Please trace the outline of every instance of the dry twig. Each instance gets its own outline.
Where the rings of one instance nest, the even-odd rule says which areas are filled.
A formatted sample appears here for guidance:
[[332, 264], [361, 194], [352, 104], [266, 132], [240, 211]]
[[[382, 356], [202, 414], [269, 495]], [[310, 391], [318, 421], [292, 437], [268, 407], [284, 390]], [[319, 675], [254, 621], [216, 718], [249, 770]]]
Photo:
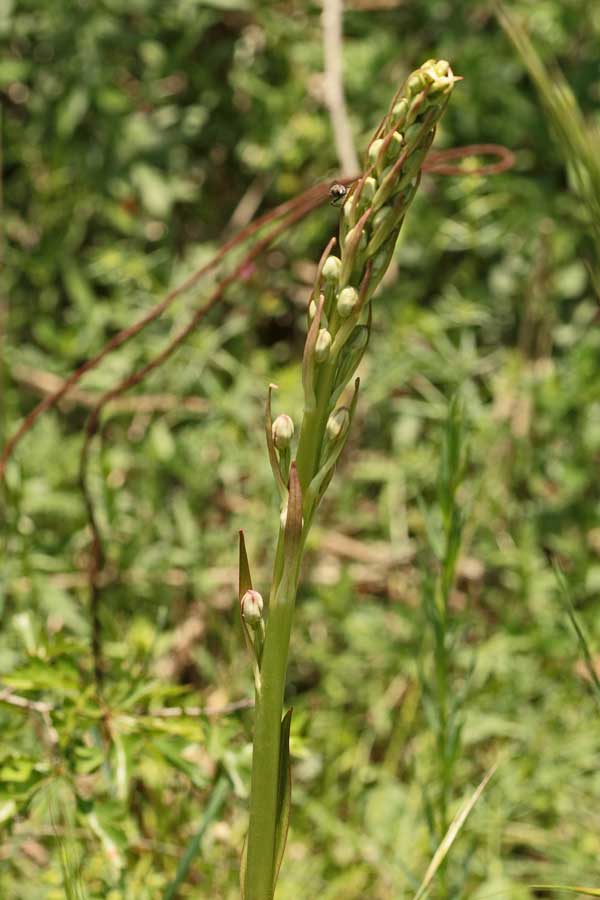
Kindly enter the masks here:
[[359, 171], [359, 163], [355, 148], [346, 105], [343, 84], [342, 35], [343, 0], [323, 0], [322, 20], [325, 70], [325, 95], [330, 115], [337, 155], [340, 163], [342, 175], [349, 176]]

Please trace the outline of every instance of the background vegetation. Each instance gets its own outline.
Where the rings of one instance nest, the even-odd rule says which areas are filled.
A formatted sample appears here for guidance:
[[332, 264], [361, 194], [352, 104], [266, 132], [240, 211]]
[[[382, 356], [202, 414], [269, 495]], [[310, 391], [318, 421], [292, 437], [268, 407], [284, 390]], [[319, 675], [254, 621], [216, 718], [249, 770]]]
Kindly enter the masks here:
[[[442, 788], [435, 707], [426, 686], [435, 656], [427, 594], [437, 570], [433, 549], [443, 503], [438, 476], [449, 398], [459, 390], [468, 466], [457, 496], [464, 520], [461, 553], [449, 601], [452, 643], [447, 675], [462, 737], [449, 788], [451, 814], [498, 759], [498, 770], [472, 813], [431, 896], [460, 898], [559, 896], [529, 887], [534, 882], [600, 885], [598, 714], [551, 562], [558, 559], [592, 647], [598, 646], [600, 399], [598, 307], [586, 261], [593, 262], [594, 244], [586, 206], [569, 189], [563, 153], [524, 66], [488, 6], [477, 0], [349, 0], [345, 13], [345, 83], [356, 144], [361, 150], [403, 76], [429, 56], [447, 58], [462, 76], [436, 142], [439, 148], [484, 141], [506, 144], [518, 154], [514, 170], [501, 175], [427, 176], [409, 215], [392, 274], [378, 297], [354, 430], [312, 537], [296, 616], [288, 694], [292, 706], [293, 820], [277, 897], [389, 900], [414, 894], [440, 837], [435, 811]], [[236, 898], [249, 783], [252, 685], [236, 609], [236, 530], [244, 527], [258, 587], [267, 585], [278, 512], [261, 430], [266, 385], [278, 383], [277, 411], [297, 410], [304, 309], [317, 258], [336, 225], [338, 213], [325, 203], [257, 262], [171, 361], [129, 396], [146, 399], [108, 408], [92, 456], [92, 484], [107, 552], [100, 602], [106, 672], [103, 710], [95, 699], [86, 574], [90, 535], [77, 477], [83, 425], [92, 398], [156, 353], [211, 289], [204, 283], [88, 377], [75, 399], [43, 417], [10, 460], [3, 502], [0, 584], [0, 895], [7, 900], [163, 898], [189, 841], [198, 849], [177, 896]], [[337, 172], [331, 125], [323, 97], [321, 11], [315, 4], [242, 0], [111, 1], [11, 0], [0, 4], [3, 190], [2, 443], [44, 392], [195, 268], [248, 219]], [[543, 60], [558, 60], [585, 115], [593, 121], [600, 96], [600, 7], [584, 0], [521, 0], [515, 3]]]

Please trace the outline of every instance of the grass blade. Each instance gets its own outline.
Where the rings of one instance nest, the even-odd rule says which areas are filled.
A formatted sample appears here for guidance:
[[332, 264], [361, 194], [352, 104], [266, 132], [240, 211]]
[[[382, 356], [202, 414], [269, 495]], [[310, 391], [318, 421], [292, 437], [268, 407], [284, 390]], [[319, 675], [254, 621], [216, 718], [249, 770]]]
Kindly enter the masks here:
[[[573, 189], [587, 209], [593, 238], [596, 245], [596, 259], [600, 250], [600, 130], [586, 121], [569, 84], [555, 65], [550, 73], [540, 58], [526, 31], [517, 18], [498, 2], [496, 6], [496, 13], [501, 25], [512, 42], [536, 87], [557, 139], [557, 144], [567, 166], [569, 179]], [[600, 272], [595, 262], [592, 272], [596, 289], [600, 289]]]
[[179, 863], [174, 880], [167, 888], [164, 895], [164, 900], [173, 900], [177, 896], [177, 892], [185, 880], [193, 861], [196, 856], [205, 833], [207, 829], [217, 816], [230, 789], [230, 783], [226, 776], [222, 775], [216, 784], [207, 807], [196, 832], [190, 840]]
[[575, 633], [596, 701], [600, 709], [600, 680], [596, 671], [592, 655], [587, 639], [579, 622], [577, 616], [573, 602], [566, 579], [562, 571], [556, 563], [554, 569], [555, 575], [559, 586], [564, 607]]
[[428, 890], [435, 875], [445, 859], [471, 811], [476, 804], [496, 769], [495, 764], [486, 775], [471, 796], [462, 806], [447, 830], [446, 834], [437, 849], [426, 872], [422, 882], [413, 900], [422, 900]]

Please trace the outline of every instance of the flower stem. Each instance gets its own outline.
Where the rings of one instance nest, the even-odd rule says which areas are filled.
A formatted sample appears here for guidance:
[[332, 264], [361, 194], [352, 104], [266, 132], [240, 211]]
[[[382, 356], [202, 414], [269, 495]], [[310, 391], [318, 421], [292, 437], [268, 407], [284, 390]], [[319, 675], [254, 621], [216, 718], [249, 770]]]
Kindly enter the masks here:
[[272, 900], [274, 888], [274, 858], [278, 780], [282, 712], [288, 652], [295, 596], [290, 596], [270, 609], [269, 624], [263, 651], [261, 670], [261, 688], [256, 693], [255, 724], [246, 879], [245, 900]]
[[334, 364], [330, 362], [324, 364], [318, 376], [316, 384], [316, 408], [311, 411], [305, 411], [302, 422], [297, 453], [297, 461], [298, 473], [303, 494], [305, 497], [309, 485], [317, 470], [321, 448], [328, 416], [334, 376]]
[[[321, 257], [308, 305], [309, 323], [302, 365], [304, 411], [295, 461], [291, 456], [290, 445], [294, 426], [290, 416], [280, 416], [273, 424], [269, 391], [265, 420], [269, 459], [282, 502], [280, 527], [273, 573], [264, 642], [260, 646], [249, 637], [256, 674], [256, 705], [249, 830], [242, 900], [272, 900], [286, 836], [290, 800], [289, 761], [289, 715], [282, 743], [282, 717], [289, 644], [301, 562], [312, 520], [345, 444], [356, 405], [359, 379], [355, 379], [351, 405], [334, 407], [345, 388], [349, 386], [366, 347], [371, 325], [371, 299], [389, 264], [400, 228], [419, 181], [421, 165], [456, 79], [446, 61], [429, 60], [411, 75], [371, 140], [364, 176], [351, 188], [345, 203], [339, 241], [340, 257], [330, 254], [336, 240], [332, 238]], [[247, 560], [240, 567], [240, 588], [252, 589]]]

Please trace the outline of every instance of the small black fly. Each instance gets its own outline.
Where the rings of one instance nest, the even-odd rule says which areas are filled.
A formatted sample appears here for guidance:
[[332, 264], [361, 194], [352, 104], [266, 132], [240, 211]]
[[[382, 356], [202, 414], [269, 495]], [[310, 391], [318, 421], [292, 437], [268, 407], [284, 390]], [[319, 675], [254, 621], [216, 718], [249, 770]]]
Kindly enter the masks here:
[[347, 195], [348, 191], [347, 187], [339, 183], [334, 183], [329, 190], [331, 205], [336, 206], [342, 205]]

